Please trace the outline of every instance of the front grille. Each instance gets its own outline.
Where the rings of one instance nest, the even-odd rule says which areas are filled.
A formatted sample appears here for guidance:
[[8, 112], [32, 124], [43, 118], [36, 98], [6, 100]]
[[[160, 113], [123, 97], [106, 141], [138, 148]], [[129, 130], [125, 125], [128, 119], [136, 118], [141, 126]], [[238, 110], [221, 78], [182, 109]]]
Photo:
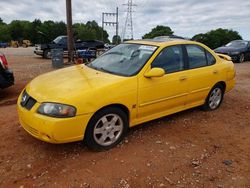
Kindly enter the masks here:
[[25, 91], [24, 91], [22, 95], [21, 103], [20, 103], [22, 107], [26, 108], [27, 110], [31, 110], [34, 105], [35, 105], [37, 101], [33, 98]]

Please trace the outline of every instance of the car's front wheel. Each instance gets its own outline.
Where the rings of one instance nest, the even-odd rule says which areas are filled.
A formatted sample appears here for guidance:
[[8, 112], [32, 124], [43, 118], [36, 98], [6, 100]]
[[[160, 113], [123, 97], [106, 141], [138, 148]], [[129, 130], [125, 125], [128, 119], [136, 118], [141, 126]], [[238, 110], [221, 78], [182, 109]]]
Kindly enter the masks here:
[[245, 57], [244, 53], [241, 53], [239, 56], [238, 62], [241, 63], [243, 63], [245, 61]]
[[119, 144], [125, 135], [127, 131], [128, 127], [128, 118], [125, 112], [119, 108], [109, 107], [98, 112], [92, 117], [87, 127], [85, 134], [85, 142], [88, 148], [89, 148], [96, 151], [101, 151], [110, 149]]
[[221, 104], [223, 100], [224, 94], [224, 87], [220, 84], [218, 84], [214, 86], [209, 93], [206, 99], [206, 101], [204, 105], [203, 104], [203, 109], [209, 111], [217, 109]]
[[48, 49], [44, 51], [43, 56], [45, 59], [49, 59], [53, 56], [51, 56], [51, 51]]

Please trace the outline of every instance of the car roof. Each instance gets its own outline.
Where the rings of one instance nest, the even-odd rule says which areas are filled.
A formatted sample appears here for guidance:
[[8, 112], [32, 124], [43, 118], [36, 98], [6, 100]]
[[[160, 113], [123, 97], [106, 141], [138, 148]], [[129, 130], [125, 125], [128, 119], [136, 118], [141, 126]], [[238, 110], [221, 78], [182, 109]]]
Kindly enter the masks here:
[[246, 40], [234, 40], [230, 42], [236, 41], [249, 42], [250, 42], [250, 41]]
[[156, 38], [154, 39], [147, 39], [135, 40], [127, 41], [124, 43], [129, 43], [138, 44], [147, 45], [158, 46], [158, 47], [162, 46], [178, 44], [200, 44], [197, 42], [184, 39], [174, 38]]

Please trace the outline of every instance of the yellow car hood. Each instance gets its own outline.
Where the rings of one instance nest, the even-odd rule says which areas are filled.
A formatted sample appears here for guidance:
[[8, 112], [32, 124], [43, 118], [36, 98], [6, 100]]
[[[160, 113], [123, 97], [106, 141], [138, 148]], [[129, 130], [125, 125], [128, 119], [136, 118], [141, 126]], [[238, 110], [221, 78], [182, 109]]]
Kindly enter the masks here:
[[26, 88], [26, 92], [34, 98], [39, 102], [63, 102], [70, 101], [76, 97], [83, 96], [89, 94], [94, 91], [105, 86], [115, 84], [120, 81], [126, 79], [126, 77], [117, 76], [115, 75], [102, 72], [95, 70], [84, 65], [78, 65], [47, 73], [39, 76], [30, 82]]

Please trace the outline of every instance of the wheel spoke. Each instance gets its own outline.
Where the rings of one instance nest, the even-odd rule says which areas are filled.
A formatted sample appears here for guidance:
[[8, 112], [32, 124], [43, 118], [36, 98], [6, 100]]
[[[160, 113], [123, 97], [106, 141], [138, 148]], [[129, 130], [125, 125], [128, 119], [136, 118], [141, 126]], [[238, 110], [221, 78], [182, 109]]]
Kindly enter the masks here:
[[122, 129], [122, 125], [117, 125], [113, 127], [113, 131], [115, 132], [116, 131], [121, 131]]
[[104, 134], [100, 137], [99, 141], [100, 139], [101, 143], [105, 143], [106, 138], [107, 140], [107, 136], [108, 135]]
[[98, 128], [94, 129], [94, 134], [103, 134], [104, 130], [104, 128], [102, 127], [100, 128]]
[[117, 122], [118, 118], [117, 116], [114, 116], [110, 122], [112, 126], [115, 126], [116, 122]]
[[107, 116], [103, 116], [101, 119], [101, 121], [103, 124], [103, 125], [107, 123], [108, 121], [106, 117]]
[[219, 90], [220, 89], [216, 90], [216, 96], [220, 96], [221, 95], [221, 91]]
[[214, 102], [212, 102], [214, 101], [210, 102], [210, 107], [213, 108], [214, 108]]
[[112, 143], [116, 140], [116, 136], [114, 135], [114, 131], [112, 131], [109, 136], [110, 139]]

